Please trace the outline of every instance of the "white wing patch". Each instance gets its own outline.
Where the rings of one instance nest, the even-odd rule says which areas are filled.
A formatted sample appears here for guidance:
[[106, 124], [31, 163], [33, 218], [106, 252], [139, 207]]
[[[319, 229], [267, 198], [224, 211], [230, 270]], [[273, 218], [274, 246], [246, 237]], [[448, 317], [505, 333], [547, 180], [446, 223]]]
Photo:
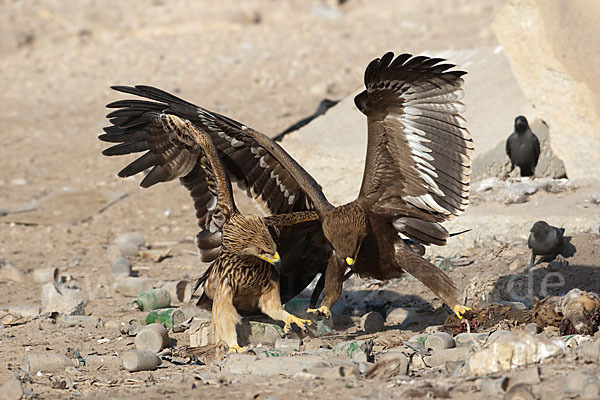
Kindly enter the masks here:
[[[428, 161], [433, 161], [434, 157], [430, 154], [432, 151], [426, 144], [431, 142], [428, 138], [424, 137], [424, 132], [411, 126], [410, 123], [403, 119], [397, 114], [389, 114], [386, 118], [393, 118], [403, 126], [406, 140], [411, 153], [410, 154], [414, 162], [413, 168], [418, 174], [422, 180], [422, 185], [429, 193], [424, 195], [418, 196], [403, 196], [404, 200], [420, 208], [445, 214], [450, 214], [450, 212], [438, 204], [430, 194], [433, 193], [443, 198], [445, 195], [434, 180], [438, 176], [433, 165]], [[421, 113], [419, 109], [412, 107], [407, 107], [403, 110], [409, 112], [414, 115]]]

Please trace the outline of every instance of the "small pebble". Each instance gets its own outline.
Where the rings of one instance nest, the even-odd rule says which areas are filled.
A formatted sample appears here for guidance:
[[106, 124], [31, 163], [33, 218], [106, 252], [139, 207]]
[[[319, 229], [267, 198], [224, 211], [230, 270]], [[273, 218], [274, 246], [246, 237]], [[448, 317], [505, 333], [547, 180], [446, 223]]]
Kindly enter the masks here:
[[409, 315], [409, 310], [402, 308], [395, 308], [388, 313], [386, 319], [386, 324], [390, 326], [401, 326], [407, 319]]
[[115, 244], [118, 248], [123, 258], [124, 257], [137, 257], [139, 254], [139, 250], [138, 246], [132, 243], [124, 242], [126, 243]]
[[171, 297], [171, 299], [186, 303], [190, 301], [192, 294], [192, 286], [190, 282], [186, 280], [181, 280], [179, 281], [166, 282], [162, 286], [162, 288], [168, 291]]
[[434, 353], [443, 350], [455, 347], [455, 342], [451, 335], [447, 333], [443, 332], [438, 332], [429, 336], [425, 341], [425, 348], [430, 349], [434, 351]]
[[141, 350], [145, 349], [157, 353], [169, 344], [169, 337], [166, 328], [161, 324], [153, 323], [140, 330], [137, 334], [134, 341], [136, 348]]
[[504, 400], [536, 400], [532, 393], [529, 385], [520, 384], [515, 386], [508, 391], [504, 396]]
[[469, 355], [469, 349], [465, 347], [460, 347], [458, 348], [450, 348], [442, 350], [434, 351], [434, 355], [425, 357], [426, 363], [431, 366], [442, 366], [446, 364], [446, 362], [464, 361]]
[[520, 259], [515, 259], [510, 265], [509, 263], [508, 269], [509, 271], [514, 272], [522, 269], [523, 265], [523, 264]]
[[360, 322], [360, 327], [364, 332], [369, 333], [374, 333], [379, 332], [383, 330], [384, 324], [384, 318], [380, 313], [376, 312], [369, 312], [361, 317]]
[[480, 388], [481, 391], [485, 397], [495, 397], [499, 394], [504, 393], [507, 389], [509, 381], [508, 377], [502, 377], [498, 378], [487, 378], [483, 379]]
[[119, 246], [113, 244], [113, 245], [108, 246], [106, 250], [106, 255], [109, 261], [112, 263], [121, 258], [125, 258], [121, 251], [119, 247]]
[[487, 343], [490, 344], [496, 342], [500, 343], [505, 342], [510, 342], [516, 340], [516, 335], [509, 331], [500, 329], [495, 331], [488, 337]]
[[132, 268], [132, 264], [126, 259], [121, 257], [115, 260], [111, 265], [111, 272], [113, 276], [117, 279], [121, 277], [126, 277], [131, 276]]
[[136, 246], [137, 248], [144, 247], [146, 243], [141, 233], [137, 232], [129, 232], [119, 235], [112, 243], [119, 245], [125, 243], [132, 244]]
[[454, 337], [454, 342], [455, 340], [456, 347], [470, 347], [476, 344], [482, 344], [487, 340], [488, 335], [484, 333], [460, 333]]
[[136, 297], [143, 292], [152, 289], [153, 285], [151, 278], [137, 277], [127, 277], [119, 282], [116, 287], [116, 292], [124, 296], [129, 297]]
[[280, 338], [276, 340], [275, 344], [275, 348], [278, 349], [285, 351], [298, 351], [301, 345], [301, 340], [297, 339], [290, 339]]
[[154, 353], [148, 350], [131, 350], [122, 355], [122, 364], [125, 369], [131, 372], [143, 371], [150, 370], [155, 370], [161, 363], [160, 358]]
[[590, 363], [600, 363], [600, 339], [595, 339], [597, 340], [585, 342], [578, 346], [576, 351], [579, 358], [585, 362]]
[[513, 377], [509, 378], [507, 389], [509, 389], [516, 385], [523, 384], [533, 385], [537, 384], [541, 382], [540, 375], [540, 371], [538, 366], [533, 366], [535, 367], [530, 368], [520, 371]]
[[529, 323], [524, 327], [524, 331], [532, 335], [535, 335], [541, 332], [541, 328], [535, 323]]
[[0, 387], [0, 400], [18, 400], [22, 398], [24, 391], [21, 382], [15, 378], [11, 378], [5, 383]]

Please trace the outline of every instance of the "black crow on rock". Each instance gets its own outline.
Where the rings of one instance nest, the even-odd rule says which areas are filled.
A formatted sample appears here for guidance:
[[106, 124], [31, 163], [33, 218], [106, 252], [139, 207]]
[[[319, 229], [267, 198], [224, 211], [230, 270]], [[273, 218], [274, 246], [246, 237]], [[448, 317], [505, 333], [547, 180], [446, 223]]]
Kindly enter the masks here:
[[523, 116], [519, 116], [515, 118], [514, 131], [508, 138], [506, 142], [506, 153], [510, 159], [511, 163], [511, 167], [509, 173], [513, 171], [516, 164], [520, 169], [520, 175], [524, 177], [528, 176], [533, 177], [535, 174], [535, 169], [537, 165], [540, 153], [540, 145], [537, 137], [530, 129], [527, 119]]

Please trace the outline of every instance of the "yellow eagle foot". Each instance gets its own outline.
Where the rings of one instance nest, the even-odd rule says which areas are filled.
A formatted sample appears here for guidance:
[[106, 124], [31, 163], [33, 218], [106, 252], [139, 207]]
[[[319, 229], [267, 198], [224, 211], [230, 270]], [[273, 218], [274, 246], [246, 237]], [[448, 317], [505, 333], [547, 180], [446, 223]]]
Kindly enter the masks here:
[[291, 324], [293, 323], [297, 325], [302, 331], [306, 331], [306, 329], [307, 329], [305, 325], [311, 325], [311, 321], [309, 320], [301, 319], [295, 316], [290, 314], [286, 319], [285, 321], [284, 330], [285, 333], [289, 333], [291, 330]]
[[460, 320], [462, 320], [463, 316], [467, 311], [471, 311], [471, 308], [461, 305], [456, 305], [453, 307], [453, 311], [455, 314], [459, 319]]
[[245, 347], [241, 347], [238, 345], [231, 345], [233, 346], [229, 346], [229, 348], [227, 352], [228, 354], [233, 353], [242, 353], [244, 352], [249, 348]]
[[324, 316], [328, 319], [331, 317], [331, 313], [329, 307], [325, 306], [322, 306], [317, 309], [307, 309], [307, 312], [310, 313], [316, 314], [320, 314]]

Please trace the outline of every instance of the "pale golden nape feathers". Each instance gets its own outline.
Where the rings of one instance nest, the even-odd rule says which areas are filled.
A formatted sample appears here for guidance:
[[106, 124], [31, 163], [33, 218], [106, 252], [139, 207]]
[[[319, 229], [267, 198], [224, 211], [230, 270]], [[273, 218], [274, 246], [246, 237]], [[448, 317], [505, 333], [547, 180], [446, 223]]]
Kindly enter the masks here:
[[264, 219], [258, 216], [238, 214], [237, 213], [232, 215], [228, 223], [223, 226], [221, 244], [223, 249], [241, 256], [250, 255], [261, 258], [265, 257], [274, 258], [277, 251], [277, 246], [264, 222]]

